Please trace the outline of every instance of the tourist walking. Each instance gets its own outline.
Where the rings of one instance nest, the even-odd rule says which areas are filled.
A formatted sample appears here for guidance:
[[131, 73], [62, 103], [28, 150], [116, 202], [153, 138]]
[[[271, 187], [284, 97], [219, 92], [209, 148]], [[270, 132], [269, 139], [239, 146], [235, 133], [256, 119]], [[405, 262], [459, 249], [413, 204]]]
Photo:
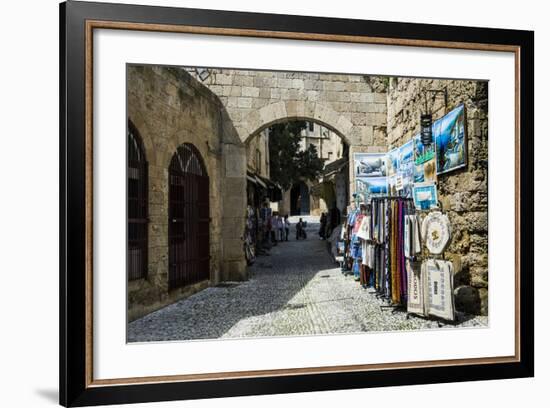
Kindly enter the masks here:
[[291, 223], [290, 222], [288, 218], [289, 217], [288, 214], [285, 214], [284, 218], [285, 236], [285, 241], [288, 241], [289, 232]]
[[281, 243], [284, 239], [284, 222], [282, 217], [279, 213], [277, 216], [277, 226], [278, 238]]
[[278, 223], [278, 216], [277, 212], [273, 212], [273, 216], [272, 214], [270, 221], [271, 225], [270, 233], [271, 241], [273, 245], [277, 245], [277, 241]]

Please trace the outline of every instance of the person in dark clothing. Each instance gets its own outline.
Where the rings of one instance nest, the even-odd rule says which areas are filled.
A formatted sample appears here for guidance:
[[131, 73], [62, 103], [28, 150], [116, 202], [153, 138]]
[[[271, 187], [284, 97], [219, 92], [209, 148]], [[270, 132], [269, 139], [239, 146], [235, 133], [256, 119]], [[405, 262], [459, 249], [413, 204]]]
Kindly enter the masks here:
[[320, 220], [320, 224], [319, 235], [322, 240], [326, 239], [326, 235], [325, 234], [326, 230], [327, 218], [327, 214], [323, 212], [321, 215]]
[[298, 240], [301, 238], [306, 239], [307, 237], [307, 235], [305, 229], [305, 224], [302, 219], [301, 217], [296, 225], [296, 239]]

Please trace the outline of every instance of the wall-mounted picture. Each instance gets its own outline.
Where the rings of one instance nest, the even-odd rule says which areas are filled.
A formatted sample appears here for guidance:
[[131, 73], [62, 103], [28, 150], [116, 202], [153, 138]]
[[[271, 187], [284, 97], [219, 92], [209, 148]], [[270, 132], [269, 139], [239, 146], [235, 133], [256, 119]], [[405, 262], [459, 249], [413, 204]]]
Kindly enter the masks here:
[[386, 177], [356, 177], [356, 192], [360, 195], [364, 202], [368, 201], [368, 198], [375, 196], [380, 196], [388, 193], [388, 182]]
[[388, 152], [387, 155], [387, 174], [388, 176], [392, 176], [396, 174], [399, 170], [399, 163], [400, 153], [399, 148], [394, 148], [394, 149]]
[[391, 196], [397, 196], [399, 195], [399, 191], [398, 187], [399, 183], [399, 177], [398, 173], [387, 177], [388, 190], [388, 194]]
[[414, 147], [413, 140], [409, 141], [398, 148], [399, 155], [398, 166], [398, 175], [400, 175], [402, 179], [402, 187], [400, 188], [402, 196], [412, 198], [412, 188], [414, 181]]
[[415, 207], [420, 210], [427, 210], [437, 208], [438, 201], [437, 198], [437, 185], [432, 182], [427, 183], [418, 183], [414, 185], [413, 192], [413, 196]]
[[466, 121], [464, 105], [460, 105], [433, 124], [433, 132], [435, 136], [435, 140], [437, 161], [437, 175], [442, 174], [467, 166], [467, 150], [465, 130], [465, 121]]
[[387, 153], [355, 153], [354, 156], [355, 172], [356, 176], [363, 177], [385, 177], [387, 173], [387, 167], [386, 163]]
[[420, 164], [415, 164], [414, 169], [414, 183], [433, 182], [437, 182], [436, 163], [435, 157], [431, 159], [427, 161]]

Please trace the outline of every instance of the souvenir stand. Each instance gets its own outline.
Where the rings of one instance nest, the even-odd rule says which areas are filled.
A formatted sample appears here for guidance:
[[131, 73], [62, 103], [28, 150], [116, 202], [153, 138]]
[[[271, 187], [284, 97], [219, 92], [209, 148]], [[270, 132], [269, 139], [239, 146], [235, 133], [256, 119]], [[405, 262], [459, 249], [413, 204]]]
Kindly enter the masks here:
[[410, 315], [455, 321], [455, 311], [453, 285], [453, 263], [445, 259], [445, 250], [450, 242], [452, 230], [449, 218], [442, 211], [438, 200], [437, 177], [467, 166], [466, 134], [464, 124], [467, 123], [464, 105], [460, 104], [445, 115], [432, 123], [432, 119], [421, 121], [421, 132], [386, 153], [354, 153], [355, 193], [342, 229], [340, 248], [342, 274], [353, 276], [365, 289], [369, 288], [380, 299], [386, 303], [380, 308], [405, 311]]
[[444, 259], [444, 251], [450, 241], [451, 235], [451, 227], [448, 217], [437, 208], [422, 209], [416, 208], [413, 198], [401, 196], [380, 195], [371, 197], [369, 202], [351, 205], [340, 237], [344, 244], [341, 268], [343, 274], [352, 276], [366, 289], [372, 289], [371, 293], [383, 300], [386, 304], [379, 306], [383, 309], [392, 309], [392, 313], [405, 310], [407, 316], [434, 317], [448, 321], [455, 321], [455, 312], [453, 290], [453, 270], [452, 263]]

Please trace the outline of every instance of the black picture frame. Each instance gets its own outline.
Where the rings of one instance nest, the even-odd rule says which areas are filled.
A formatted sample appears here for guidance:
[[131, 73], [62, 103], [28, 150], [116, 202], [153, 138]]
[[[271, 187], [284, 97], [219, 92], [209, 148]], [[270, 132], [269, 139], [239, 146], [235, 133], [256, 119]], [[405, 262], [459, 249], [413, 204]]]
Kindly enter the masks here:
[[[128, 403], [313, 391], [527, 377], [534, 376], [534, 35], [531, 31], [373, 21], [160, 7], [68, 1], [60, 5], [60, 258], [60, 403], [65, 406], [79, 406]], [[519, 360], [486, 364], [446, 364], [408, 368], [391, 368], [340, 372], [302, 373], [281, 376], [273, 375], [225, 379], [94, 385], [88, 373], [89, 353], [87, 311], [91, 302], [86, 273], [90, 237], [87, 233], [87, 205], [90, 199], [86, 189], [87, 127], [86, 104], [86, 33], [88, 21], [100, 21], [188, 26], [334, 36], [368, 37], [374, 39], [416, 41], [504, 46], [516, 48], [520, 68], [517, 80], [517, 128], [522, 140], [516, 151], [516, 170], [519, 175], [516, 191], [516, 203], [522, 205], [516, 225], [516, 242], [521, 251], [516, 260], [519, 288], [517, 306], [519, 320], [517, 330]]]

